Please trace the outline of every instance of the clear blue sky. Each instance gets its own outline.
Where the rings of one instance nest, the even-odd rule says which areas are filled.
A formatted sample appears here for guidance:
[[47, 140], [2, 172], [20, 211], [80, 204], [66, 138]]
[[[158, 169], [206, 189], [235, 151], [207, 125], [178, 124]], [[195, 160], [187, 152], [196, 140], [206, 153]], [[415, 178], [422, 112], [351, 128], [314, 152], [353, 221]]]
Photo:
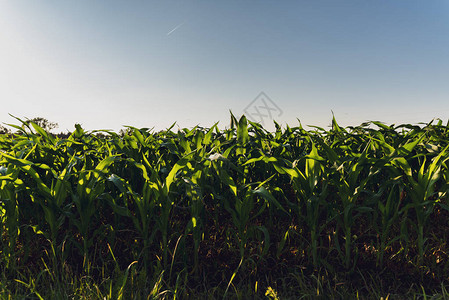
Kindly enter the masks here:
[[[279, 109], [271, 114], [280, 123], [295, 126], [298, 118], [303, 125], [328, 126], [333, 111], [340, 125], [357, 125], [368, 120], [377, 120], [395, 124], [425, 122], [437, 117], [447, 121], [449, 117], [449, 1], [397, 0], [393, 1], [227, 1], [42, 1], [0, 1], [0, 122], [15, 123], [8, 113], [21, 117], [43, 117], [60, 124], [58, 131], [73, 130], [75, 122], [87, 129], [120, 129], [124, 125], [164, 129], [176, 121], [180, 127], [211, 126], [218, 121], [222, 129], [230, 123], [229, 109], [237, 116], [257, 107], [262, 111], [260, 100], [252, 101], [263, 91]], [[265, 118], [264, 125], [270, 129], [271, 121]]]

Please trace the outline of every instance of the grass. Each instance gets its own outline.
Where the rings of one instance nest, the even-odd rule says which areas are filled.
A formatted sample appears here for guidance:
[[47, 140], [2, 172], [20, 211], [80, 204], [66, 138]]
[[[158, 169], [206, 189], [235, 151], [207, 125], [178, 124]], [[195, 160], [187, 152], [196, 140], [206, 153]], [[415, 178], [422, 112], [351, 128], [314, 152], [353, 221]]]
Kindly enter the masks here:
[[21, 124], [12, 126], [17, 133], [0, 135], [0, 294], [3, 299], [267, 299], [447, 299], [448, 270], [447, 239], [449, 231], [448, 178], [448, 127], [440, 121], [419, 126], [408, 124], [396, 126], [373, 122], [354, 127], [341, 128], [334, 119], [330, 130], [319, 128], [308, 131], [300, 126], [282, 128], [276, 124], [276, 132], [268, 132], [259, 124], [231, 115], [231, 127], [221, 131], [216, 124], [210, 128], [199, 128], [153, 132], [149, 129], [129, 127], [122, 135], [107, 131], [86, 132], [77, 124], [76, 130], [66, 137], [54, 136], [33, 122], [18, 120]]

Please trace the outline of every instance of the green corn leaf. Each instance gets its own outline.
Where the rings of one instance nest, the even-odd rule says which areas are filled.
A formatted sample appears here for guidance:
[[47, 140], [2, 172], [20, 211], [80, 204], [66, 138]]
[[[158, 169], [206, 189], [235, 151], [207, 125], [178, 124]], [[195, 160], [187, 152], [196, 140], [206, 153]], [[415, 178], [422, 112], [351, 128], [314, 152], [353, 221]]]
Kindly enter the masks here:
[[0, 155], [6, 158], [6, 161], [14, 165], [14, 166], [21, 167], [26, 166], [33, 165], [33, 162], [27, 160], [14, 157], [6, 153], [2, 152], [0, 152]]
[[424, 137], [424, 135], [421, 135], [420, 138], [417, 139], [404, 145], [397, 149], [397, 154], [404, 157], [408, 155], [422, 140]]
[[255, 194], [260, 196], [264, 199], [271, 204], [275, 205], [278, 209], [289, 215], [289, 214], [282, 206], [277, 200], [277, 199], [273, 197], [271, 193], [262, 186], [261, 186], [252, 192]]
[[36, 131], [38, 133], [43, 137], [45, 138], [45, 140], [49, 142], [53, 145], [55, 144], [55, 140], [53, 136], [52, 135], [47, 133], [43, 128], [39, 126], [35, 123], [33, 122], [29, 122]]
[[105, 172], [106, 172], [106, 169], [116, 160], [119, 155], [113, 155], [115, 156], [110, 156], [102, 160], [95, 168], [96, 171]]
[[191, 158], [192, 154], [188, 154], [188, 155], [180, 159], [173, 167], [169, 173], [167, 177], [165, 182], [165, 186], [167, 190], [168, 193], [170, 188], [170, 187], [174, 180], [178, 171], [185, 167], [189, 162], [190, 158]]
[[234, 195], [235, 196], [237, 196], [237, 187], [234, 181], [231, 176], [230, 176], [226, 170], [217, 168], [217, 173], [220, 179], [230, 188]]
[[267, 228], [264, 226], [257, 226], [256, 228], [261, 231], [264, 235], [264, 246], [262, 251], [262, 255], [264, 256], [268, 254], [270, 246], [270, 235]]
[[121, 193], [125, 193], [127, 192], [126, 183], [124, 179], [114, 174], [111, 174], [108, 178], [107, 180], [112, 182], [119, 190]]
[[245, 116], [242, 116], [239, 121], [238, 123], [237, 134], [237, 138], [239, 142], [241, 145], [245, 145], [248, 141], [249, 140], [248, 129], [248, 124], [247, 120]]
[[383, 129], [389, 131], [393, 129], [391, 127], [386, 125], [381, 122], [375, 121], [371, 121], [371, 123], [372, 123]]

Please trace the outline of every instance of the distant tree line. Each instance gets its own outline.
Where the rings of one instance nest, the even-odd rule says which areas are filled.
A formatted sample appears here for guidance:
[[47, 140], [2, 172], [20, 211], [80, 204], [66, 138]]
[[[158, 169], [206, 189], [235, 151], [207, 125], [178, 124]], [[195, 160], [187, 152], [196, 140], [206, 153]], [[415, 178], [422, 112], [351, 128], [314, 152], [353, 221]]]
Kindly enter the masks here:
[[[47, 132], [49, 132], [59, 127], [58, 123], [54, 122], [52, 122], [42, 117], [35, 117], [35, 118], [24, 120], [25, 124], [29, 125], [32, 122], [36, 124], [42, 128]], [[13, 130], [0, 124], [0, 134], [14, 134]], [[58, 133], [53, 133], [51, 134], [62, 139], [68, 138], [71, 134], [70, 132], [62, 132]], [[128, 128], [126, 129], [121, 129], [118, 134], [119, 136], [123, 136], [130, 133], [132, 130]], [[101, 132], [97, 132], [96, 131], [95, 136], [102, 138], [108, 137], [107, 136], [107, 135]], [[15, 132], [19, 134], [20, 131]]]
[[[27, 119], [24, 123], [29, 124], [32, 122], [36, 124], [42, 128], [46, 131], [49, 132], [54, 129], [58, 128], [58, 123], [52, 122], [44, 118], [40, 117], [36, 117], [31, 119]], [[13, 134], [12, 130], [4, 126], [0, 125], [0, 134]]]
[[[36, 124], [45, 130], [45, 131], [49, 132], [59, 127], [58, 123], [49, 121], [45, 118], [41, 117], [36, 117], [34, 118], [25, 120], [25, 124], [29, 125], [32, 122]], [[0, 134], [14, 134], [13, 130], [9, 128], [2, 125], [0, 125]], [[61, 133], [52, 134], [60, 138], [66, 138], [71, 135], [69, 134], [71, 133], [67, 133], [59, 132]]]

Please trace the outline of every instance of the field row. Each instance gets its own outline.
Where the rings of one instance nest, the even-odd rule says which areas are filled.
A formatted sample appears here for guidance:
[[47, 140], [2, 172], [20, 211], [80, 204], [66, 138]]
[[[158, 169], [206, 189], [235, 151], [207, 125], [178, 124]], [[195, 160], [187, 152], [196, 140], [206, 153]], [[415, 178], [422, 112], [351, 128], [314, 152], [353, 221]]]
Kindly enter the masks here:
[[[121, 135], [107, 131], [86, 132], [78, 125], [68, 138], [55, 137], [32, 122], [22, 122], [15, 134], [0, 135], [0, 269], [6, 277], [15, 277], [9, 270], [39, 273], [43, 263], [49, 268], [77, 276], [87, 275], [101, 279], [106, 274], [127, 270], [148, 278], [161, 278], [166, 286], [185, 286], [186, 291], [205, 279], [207, 288], [220, 288], [228, 294], [235, 281], [253, 283], [259, 283], [264, 291], [279, 278], [290, 272], [313, 272], [324, 269], [327, 274], [350, 274], [356, 270], [376, 270], [386, 272], [385, 284], [395, 284], [393, 279], [420, 278], [431, 288], [442, 283], [449, 275], [446, 241], [449, 233], [448, 192], [449, 127], [441, 122], [434, 124], [389, 126], [376, 122], [342, 129], [333, 119], [331, 130], [317, 128], [307, 131], [300, 126], [283, 128], [276, 124], [276, 132], [267, 132], [261, 125], [249, 121], [243, 116], [239, 120], [232, 116], [230, 129], [221, 130], [217, 127], [185, 129], [174, 132], [170, 129], [158, 132], [130, 127]], [[126, 284], [126, 279], [116, 290], [130, 296], [144, 280]]]

